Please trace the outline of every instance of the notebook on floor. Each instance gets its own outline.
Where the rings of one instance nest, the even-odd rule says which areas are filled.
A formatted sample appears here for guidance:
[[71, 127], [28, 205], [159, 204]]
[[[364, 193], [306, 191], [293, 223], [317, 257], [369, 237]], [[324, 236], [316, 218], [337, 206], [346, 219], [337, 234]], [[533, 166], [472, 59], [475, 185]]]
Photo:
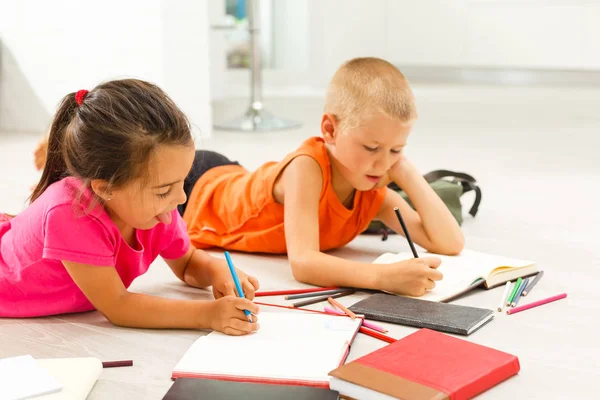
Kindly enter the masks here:
[[37, 396], [62, 391], [63, 385], [45, 369], [36, 363], [36, 360], [30, 355], [23, 355], [21, 356], [0, 359], [0, 399], [7, 400], [15, 400], [28, 399]]
[[360, 327], [360, 320], [314, 313], [292, 312], [265, 312], [258, 315], [260, 326], [259, 331], [245, 336], [230, 336], [217, 332], [213, 332], [196, 340], [173, 369], [172, 378], [201, 378], [264, 383], [300, 385], [329, 388], [328, 372], [342, 364], [347, 356], [350, 345]]
[[102, 363], [99, 359], [91, 357], [83, 357], [79, 358], [69, 358], [37, 359], [36, 361], [39, 366], [43, 368], [61, 384], [63, 385], [63, 389], [58, 392], [45, 395], [40, 397], [36, 397], [35, 400], [85, 400], [88, 396], [102, 372]]
[[[443, 261], [438, 269], [444, 276], [442, 280], [436, 282], [436, 287], [419, 298], [426, 300], [445, 302], [453, 299], [476, 287], [483, 285], [488, 289], [522, 277], [539, 273], [538, 267], [534, 262], [500, 256], [469, 250], [463, 250], [459, 256], [448, 256], [429, 253], [422, 253], [421, 257], [430, 256], [438, 257]], [[412, 258], [412, 253], [384, 253], [373, 262], [375, 263], [384, 264], [397, 262]]]
[[297, 386], [224, 381], [219, 380], [179, 378], [175, 382], [162, 400], [229, 400], [233, 399], [248, 400], [338, 400], [338, 392], [328, 389], [303, 386]]
[[427, 328], [439, 331], [463, 335], [469, 335], [474, 332], [493, 319], [495, 311], [488, 309], [443, 303], [381, 293], [377, 293], [352, 305], [349, 309], [355, 313], [364, 315], [368, 319], [422, 328]]
[[338, 391], [340, 395], [363, 400], [399, 399], [410, 400], [459, 400], [472, 398], [518, 373], [520, 369], [519, 361], [516, 356], [427, 329], [420, 330], [376, 351], [331, 371], [331, 389]]

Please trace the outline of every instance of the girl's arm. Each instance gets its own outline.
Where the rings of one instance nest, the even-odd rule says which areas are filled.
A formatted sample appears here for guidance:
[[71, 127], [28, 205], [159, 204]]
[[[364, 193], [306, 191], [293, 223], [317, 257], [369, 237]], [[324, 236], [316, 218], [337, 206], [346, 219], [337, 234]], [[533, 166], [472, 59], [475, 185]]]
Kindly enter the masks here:
[[[177, 277], [185, 283], [191, 286], [201, 288], [205, 288], [212, 285], [215, 298], [218, 298], [229, 295], [236, 295], [234, 282], [226, 260], [213, 257], [203, 250], [197, 249], [192, 244], [184, 256], [177, 259], [164, 259]], [[258, 281], [255, 277], [249, 276], [242, 271], [236, 268], [236, 273], [238, 277], [246, 298], [253, 300], [255, 291], [260, 287]]]
[[391, 180], [400, 186], [406, 193], [415, 207], [416, 211], [397, 193], [388, 188], [384, 202], [376, 218], [398, 233], [405, 235], [393, 209], [397, 206], [406, 224], [410, 235], [415, 243], [433, 253], [452, 255], [460, 253], [464, 246], [464, 237], [458, 223], [443, 202], [430, 186], [412, 163], [403, 157], [391, 170], [389, 174]]
[[288, 164], [280, 178], [283, 184], [284, 198], [284, 222], [287, 250], [294, 277], [299, 281], [322, 286], [333, 286], [388, 290], [393, 292], [420, 295], [427, 289], [432, 288], [435, 280], [441, 279], [441, 274], [435, 269], [439, 264], [439, 259], [425, 257], [421, 259], [386, 265], [371, 264], [342, 259], [321, 252], [319, 244], [319, 221], [318, 212], [320, 195], [323, 184], [322, 172], [318, 163], [308, 156], [299, 156]]
[[229, 334], [244, 334], [257, 329], [257, 324], [248, 322], [243, 310], [247, 309], [254, 313], [258, 313], [258, 307], [249, 300], [230, 296], [214, 301], [178, 300], [158, 297], [149, 295], [134, 293], [127, 291], [114, 267], [102, 267], [63, 261], [65, 267], [72, 278], [95, 308], [105, 316], [109, 321], [115, 325], [138, 328], [171, 328], [214, 329]]

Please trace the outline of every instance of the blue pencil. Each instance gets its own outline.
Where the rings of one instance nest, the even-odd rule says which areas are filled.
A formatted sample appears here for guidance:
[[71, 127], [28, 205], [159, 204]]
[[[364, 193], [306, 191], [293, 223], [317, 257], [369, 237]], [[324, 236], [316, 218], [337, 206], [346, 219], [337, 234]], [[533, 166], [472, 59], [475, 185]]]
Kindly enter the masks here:
[[[236, 287], [239, 297], [244, 298], [245, 298], [244, 293], [241, 286], [233, 264], [230, 255], [228, 251], [225, 251], [224, 254], [228, 265]], [[248, 317], [249, 322], [252, 322], [252, 319], [251, 314], [249, 310], [244, 310], [245, 315]]]
[[511, 307], [515, 307], [517, 304], [523, 292], [527, 286], [528, 282], [529, 282], [529, 278], [525, 278], [522, 282], [521, 285], [518, 290], [512, 301], [511, 306]]

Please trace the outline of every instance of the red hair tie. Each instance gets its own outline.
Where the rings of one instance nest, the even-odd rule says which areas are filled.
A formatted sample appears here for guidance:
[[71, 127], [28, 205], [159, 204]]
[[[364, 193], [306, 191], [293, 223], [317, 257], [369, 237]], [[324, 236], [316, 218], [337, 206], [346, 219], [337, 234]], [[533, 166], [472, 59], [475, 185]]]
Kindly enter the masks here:
[[88, 92], [88, 90], [80, 90], [76, 92], [75, 99], [78, 105], [81, 106], [84, 100], [84, 99]]

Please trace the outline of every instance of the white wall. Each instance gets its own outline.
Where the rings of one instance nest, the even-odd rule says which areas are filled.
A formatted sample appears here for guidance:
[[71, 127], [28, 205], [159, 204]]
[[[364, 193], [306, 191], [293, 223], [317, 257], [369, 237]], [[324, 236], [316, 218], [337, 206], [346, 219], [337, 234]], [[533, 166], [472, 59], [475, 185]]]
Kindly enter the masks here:
[[[41, 108], [51, 115], [60, 99], [67, 93], [83, 88], [91, 88], [100, 82], [116, 78], [133, 77], [155, 82], [169, 93], [194, 122], [206, 135], [211, 133], [210, 94], [208, 84], [208, 30], [206, 16], [206, 1], [180, 0], [176, 3], [165, 0], [142, 0], [87, 2], [68, 0], [24, 0], [20, 1], [0, 0], [0, 36], [5, 50], [17, 67], [10, 70], [17, 70], [39, 101]], [[0, 123], [4, 129], [20, 125], [13, 116], [23, 114], [14, 109], [27, 109], [32, 99], [21, 99], [19, 88], [13, 88], [11, 94], [3, 90], [1, 102], [5, 117], [0, 118]], [[15, 78], [2, 75], [0, 85]]]
[[[452, 67], [514, 69], [600, 71], [600, 1], [592, 0], [450, 0], [296, 0], [307, 7], [306, 18], [299, 13], [276, 13], [275, 25], [295, 26], [300, 37], [305, 34], [298, 20], [304, 18], [308, 19], [308, 58], [306, 67], [300, 71], [290, 66], [264, 70], [265, 95], [270, 96], [321, 93], [336, 68], [347, 59], [359, 56], [373, 56], [382, 57], [400, 66]], [[248, 96], [247, 72], [215, 68], [214, 75], [222, 84], [214, 92], [215, 98]], [[294, 44], [296, 36], [285, 49], [299, 47], [296, 57], [306, 54], [305, 49]], [[215, 59], [221, 58], [217, 40], [212, 52]], [[281, 50], [275, 46], [275, 60]]]

